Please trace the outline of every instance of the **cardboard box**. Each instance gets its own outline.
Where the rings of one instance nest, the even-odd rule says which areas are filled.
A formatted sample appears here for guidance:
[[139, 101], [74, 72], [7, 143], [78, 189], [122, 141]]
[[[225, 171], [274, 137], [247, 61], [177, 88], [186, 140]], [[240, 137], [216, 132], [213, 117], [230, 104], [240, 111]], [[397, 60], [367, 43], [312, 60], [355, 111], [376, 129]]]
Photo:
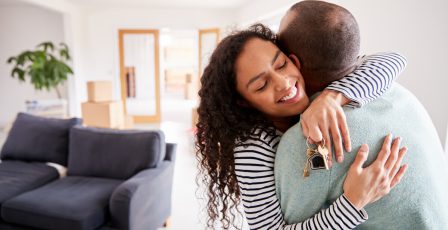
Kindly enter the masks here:
[[134, 120], [133, 116], [129, 115], [124, 115], [124, 120], [122, 129], [133, 129], [134, 127]]
[[89, 126], [104, 128], [119, 128], [123, 127], [124, 118], [123, 105], [122, 101], [113, 101], [109, 102], [101, 102], [97, 103], [87, 102], [82, 103], [82, 114], [84, 125]]
[[89, 81], [88, 83], [87, 81], [88, 101], [91, 102], [105, 102], [112, 101], [113, 99], [113, 91], [112, 82], [110, 81]]

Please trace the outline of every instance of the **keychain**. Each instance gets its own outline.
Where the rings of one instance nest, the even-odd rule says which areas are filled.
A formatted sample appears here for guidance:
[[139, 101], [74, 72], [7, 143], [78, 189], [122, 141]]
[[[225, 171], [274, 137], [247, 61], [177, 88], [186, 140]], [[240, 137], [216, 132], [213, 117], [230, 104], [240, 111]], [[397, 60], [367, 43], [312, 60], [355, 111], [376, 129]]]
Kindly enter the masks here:
[[307, 149], [306, 151], [307, 159], [305, 167], [303, 176], [308, 178], [310, 169], [313, 170], [324, 169], [328, 170], [329, 169], [328, 160], [329, 160], [328, 151], [325, 146], [325, 140], [324, 140], [316, 144], [317, 148], [315, 148], [311, 147], [309, 142], [310, 138], [308, 137], [306, 141], [307, 143]]

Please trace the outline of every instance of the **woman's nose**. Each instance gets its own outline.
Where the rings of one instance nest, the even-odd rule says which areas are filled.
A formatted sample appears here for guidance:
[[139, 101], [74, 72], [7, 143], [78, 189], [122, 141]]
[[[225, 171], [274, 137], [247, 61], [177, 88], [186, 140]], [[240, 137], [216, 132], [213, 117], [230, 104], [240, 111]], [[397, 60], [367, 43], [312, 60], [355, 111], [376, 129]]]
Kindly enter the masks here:
[[273, 75], [273, 78], [275, 86], [275, 90], [278, 91], [282, 91], [286, 90], [290, 88], [290, 83], [289, 79], [286, 75], [278, 74], [277, 73]]

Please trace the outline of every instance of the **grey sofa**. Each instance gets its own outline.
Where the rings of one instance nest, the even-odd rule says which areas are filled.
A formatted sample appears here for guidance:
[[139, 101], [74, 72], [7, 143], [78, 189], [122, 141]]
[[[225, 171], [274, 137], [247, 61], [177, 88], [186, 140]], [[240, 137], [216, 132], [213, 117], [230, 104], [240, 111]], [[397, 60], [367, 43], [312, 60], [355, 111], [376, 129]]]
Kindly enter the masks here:
[[[0, 174], [0, 205], [1, 211], [0, 230], [41, 229], [87, 230], [94, 229], [120, 229], [147, 230], [160, 228], [171, 214], [171, 194], [176, 144], [165, 143], [163, 133], [159, 131], [130, 131], [89, 128], [78, 126], [79, 120], [65, 120], [40, 118], [24, 114], [19, 114], [4, 145], [1, 153]], [[60, 178], [55, 169], [43, 162], [55, 162], [67, 166], [67, 177]], [[58, 126], [63, 126], [66, 132], [54, 132]], [[55, 141], [58, 137], [60, 141], [55, 148]], [[27, 139], [28, 135], [35, 136]]]

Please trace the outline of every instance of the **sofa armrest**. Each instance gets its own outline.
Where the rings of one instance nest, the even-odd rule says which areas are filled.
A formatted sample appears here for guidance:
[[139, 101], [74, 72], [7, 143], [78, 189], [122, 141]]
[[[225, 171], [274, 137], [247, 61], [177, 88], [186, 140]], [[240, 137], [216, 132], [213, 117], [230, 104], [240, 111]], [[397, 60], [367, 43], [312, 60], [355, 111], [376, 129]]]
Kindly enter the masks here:
[[[115, 189], [109, 201], [110, 205], [111, 221], [112, 227], [125, 230], [125, 229], [140, 230], [156, 229], [162, 226], [171, 213], [171, 199], [173, 179], [174, 162], [165, 160], [155, 168], [147, 169], [140, 172], [126, 181]], [[175, 153], [172, 154], [172, 161], [175, 157]]]
[[164, 160], [167, 161], [175, 162], [173, 161], [175, 161], [175, 157], [177, 146], [177, 144], [171, 143], [166, 143], [166, 152]]

